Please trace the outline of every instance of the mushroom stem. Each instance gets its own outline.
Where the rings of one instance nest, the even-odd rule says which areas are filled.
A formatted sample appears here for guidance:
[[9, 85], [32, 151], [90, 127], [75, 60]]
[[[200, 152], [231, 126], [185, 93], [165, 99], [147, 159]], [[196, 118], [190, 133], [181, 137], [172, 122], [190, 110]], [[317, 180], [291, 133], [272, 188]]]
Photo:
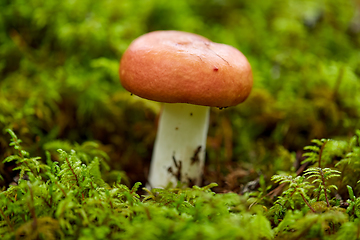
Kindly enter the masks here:
[[160, 117], [150, 170], [148, 182], [150, 187], [166, 187], [171, 183], [174, 187], [179, 182], [188, 185], [200, 185], [204, 162], [207, 134], [209, 122], [209, 107], [182, 103], [165, 103]]

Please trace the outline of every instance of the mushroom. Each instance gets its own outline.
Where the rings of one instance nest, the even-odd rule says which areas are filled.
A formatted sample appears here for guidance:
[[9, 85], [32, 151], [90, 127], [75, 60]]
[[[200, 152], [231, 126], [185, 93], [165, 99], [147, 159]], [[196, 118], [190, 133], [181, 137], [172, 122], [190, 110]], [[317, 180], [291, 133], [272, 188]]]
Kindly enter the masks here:
[[123, 55], [120, 64], [120, 79], [124, 88], [133, 94], [143, 98], [164, 103], [160, 117], [148, 180], [148, 187], [165, 187], [170, 184], [175, 185], [179, 182], [189, 186], [201, 184], [205, 154], [206, 142], [209, 120], [209, 107], [215, 107], [222, 108], [236, 105], [244, 101], [250, 93], [253, 82], [251, 67], [245, 56], [238, 50], [231, 46], [212, 42], [206, 38], [192, 33], [177, 31], [154, 31], [141, 36], [133, 41]]

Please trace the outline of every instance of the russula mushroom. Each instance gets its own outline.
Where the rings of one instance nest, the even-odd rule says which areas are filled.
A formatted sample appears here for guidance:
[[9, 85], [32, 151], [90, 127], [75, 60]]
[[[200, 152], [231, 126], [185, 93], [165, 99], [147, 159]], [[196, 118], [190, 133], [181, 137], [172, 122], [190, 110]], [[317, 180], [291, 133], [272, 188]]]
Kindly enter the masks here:
[[120, 64], [120, 79], [124, 88], [133, 94], [143, 98], [164, 103], [159, 122], [149, 175], [148, 183], [150, 187], [166, 187], [169, 183], [176, 185], [179, 181], [187, 185], [199, 185], [201, 181], [209, 119], [209, 107], [225, 107], [234, 106], [244, 101], [250, 93], [253, 82], [251, 67], [245, 56], [238, 50], [231, 46], [212, 42], [206, 38], [195, 34], [178, 31], [154, 31], [141, 36], [133, 41], [123, 55]]

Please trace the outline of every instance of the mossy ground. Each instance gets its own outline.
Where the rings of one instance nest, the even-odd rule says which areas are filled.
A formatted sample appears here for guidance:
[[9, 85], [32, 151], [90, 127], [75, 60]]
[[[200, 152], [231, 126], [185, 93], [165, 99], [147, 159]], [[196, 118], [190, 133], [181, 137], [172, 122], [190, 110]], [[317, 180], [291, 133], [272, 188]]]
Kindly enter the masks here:
[[[35, 239], [39, 238], [88, 239], [162, 239], [299, 239], [307, 237], [322, 239], [358, 239], [359, 220], [360, 172], [359, 158], [360, 98], [360, 3], [355, 0], [302, 1], [298, 0], [246, 1], [231, 0], [217, 1], [167, 1], [163, 0], [135, 1], [72, 1], [2, 0], [0, 4], [0, 162], [1, 186], [0, 203], [1, 237], [12, 239]], [[232, 45], [242, 51], [251, 63], [254, 75], [254, 88], [249, 98], [239, 106], [221, 110], [212, 108], [203, 185], [192, 189], [155, 190], [148, 194], [144, 189], [151, 156], [160, 104], [132, 96], [121, 87], [118, 77], [119, 59], [132, 40], [147, 31], [173, 29], [197, 33], [214, 41]], [[302, 174], [309, 167], [314, 167], [307, 176]], [[324, 139], [313, 143], [311, 139]], [[279, 185], [271, 179], [284, 183]]]

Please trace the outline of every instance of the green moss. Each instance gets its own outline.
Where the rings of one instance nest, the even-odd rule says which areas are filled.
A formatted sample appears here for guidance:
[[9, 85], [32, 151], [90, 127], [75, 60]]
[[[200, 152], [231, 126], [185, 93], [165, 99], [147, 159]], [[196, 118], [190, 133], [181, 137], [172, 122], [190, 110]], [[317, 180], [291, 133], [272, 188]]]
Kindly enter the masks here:
[[[291, 239], [310, 238], [329, 239], [358, 239], [359, 225], [360, 167], [359, 163], [360, 111], [360, 54], [359, 7], [356, 1], [348, 0], [340, 2], [333, 0], [313, 1], [292, 0], [250, 1], [228, 0], [221, 1], [207, 0], [191, 1], [139, 0], [107, 1], [79, 0], [72, 1], [0, 0], [0, 176], [0, 236], [5, 239], [186, 239]], [[200, 34], [214, 41], [233, 45], [244, 53], [250, 61], [254, 76], [254, 87], [249, 98], [241, 105], [223, 110], [212, 109], [203, 185], [189, 189], [155, 189], [148, 191], [139, 186], [145, 186], [156, 130], [156, 122], [161, 106], [157, 103], [137, 98], [124, 90], [118, 81], [118, 67], [121, 56], [132, 40], [148, 31], [165, 29], [183, 30]], [[271, 179], [284, 183], [279, 185]]]
[[[282, 193], [275, 202], [266, 192], [270, 190], [265, 186], [255, 198], [247, 194], [243, 196], [233, 193], [215, 193], [210, 190], [218, 185], [214, 183], [203, 187], [148, 190], [144, 188], [145, 195], [139, 196], [141, 183], [137, 183], [131, 188], [118, 182], [110, 185], [103, 180], [102, 175], [105, 170], [101, 171], [98, 157], [84, 152], [79, 154], [72, 149], [69, 153], [59, 149], [58, 156], [62, 163], [48, 159], [47, 165], [40, 162], [40, 157], [30, 158], [28, 153], [21, 148], [21, 140], [9, 129], [12, 139], [10, 144], [14, 149], [15, 154], [6, 158], [4, 162], [15, 161], [17, 166], [14, 170], [20, 170], [19, 179], [0, 193], [0, 234], [5, 239], [105, 239], [160, 239], [196, 239], [200, 238], [215, 239], [275, 239], [296, 239], [304, 237], [334, 239], [348, 232], [357, 232], [357, 220], [360, 205], [351, 186], [346, 186], [350, 197], [346, 202], [336, 201], [335, 191], [342, 187], [342, 172], [334, 168], [350, 163], [348, 158], [341, 159], [331, 168], [321, 168], [322, 157], [321, 153], [327, 151], [330, 155], [339, 152], [336, 144], [326, 144], [329, 140], [313, 140], [319, 146], [305, 147], [316, 155], [315, 160], [308, 159], [318, 167], [308, 168], [303, 176], [279, 175], [271, 177], [275, 182], [279, 181]], [[358, 161], [359, 156], [355, 152], [360, 145], [360, 136], [357, 136], [344, 156], [353, 156], [353, 161]], [[333, 184], [329, 184], [332, 179], [337, 179]]]

